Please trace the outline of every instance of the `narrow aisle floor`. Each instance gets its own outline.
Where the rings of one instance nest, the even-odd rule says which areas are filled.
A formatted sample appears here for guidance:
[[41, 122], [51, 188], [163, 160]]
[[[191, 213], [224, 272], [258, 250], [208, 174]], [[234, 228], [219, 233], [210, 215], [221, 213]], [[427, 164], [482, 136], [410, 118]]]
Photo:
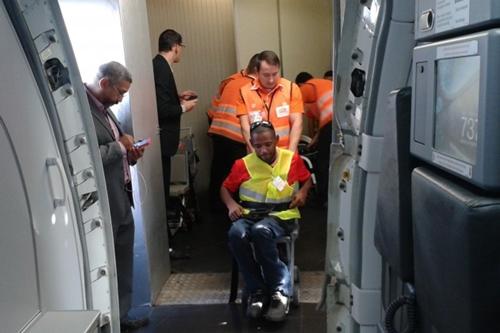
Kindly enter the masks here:
[[172, 305], [155, 307], [150, 316], [150, 324], [146, 327], [132, 332], [137, 333], [231, 333], [235, 332], [242, 333], [265, 332], [310, 333], [321, 333], [326, 332], [326, 321], [324, 312], [317, 311], [314, 304], [302, 304], [296, 309], [291, 309], [285, 321], [281, 323], [275, 323], [264, 320], [249, 320], [243, 315], [241, 305], [239, 304], [214, 304], [210, 305]]
[[170, 242], [176, 250], [188, 255], [189, 259], [172, 260], [172, 274], [151, 312], [151, 322], [147, 327], [133, 331], [134, 333], [187, 332], [191, 333], [208, 332], [326, 332], [326, 317], [324, 312], [316, 310], [316, 304], [320, 297], [320, 290], [323, 279], [324, 260], [326, 241], [326, 209], [317, 209], [309, 207], [302, 209], [302, 218], [300, 224], [300, 234], [296, 244], [296, 261], [301, 273], [302, 302], [298, 308], [291, 309], [284, 323], [274, 323], [263, 320], [250, 321], [245, 317], [239, 298], [236, 304], [227, 304], [230, 283], [231, 259], [227, 245], [227, 230], [231, 224], [224, 213], [210, 213], [205, 200], [200, 200], [202, 220], [195, 223], [189, 231], [179, 231]]

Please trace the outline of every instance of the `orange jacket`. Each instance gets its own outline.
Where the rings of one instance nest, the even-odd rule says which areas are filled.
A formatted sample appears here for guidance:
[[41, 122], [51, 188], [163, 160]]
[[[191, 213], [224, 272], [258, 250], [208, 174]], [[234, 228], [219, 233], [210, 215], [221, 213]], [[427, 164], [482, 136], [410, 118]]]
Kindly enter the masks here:
[[301, 91], [304, 103], [306, 104], [306, 115], [319, 121], [319, 127], [321, 128], [331, 122], [333, 117], [333, 105], [334, 101], [333, 94], [333, 83], [331, 80], [319, 79], [310, 79], [299, 87]]
[[244, 69], [241, 70], [227, 77], [220, 82], [218, 87], [217, 94], [217, 95], [212, 98], [211, 105], [207, 111], [207, 116], [211, 119], [213, 118], [213, 114], [215, 109], [216, 109], [222, 94], [227, 84], [232, 81], [239, 78], [245, 77], [245, 73]]
[[250, 123], [262, 120], [270, 121], [273, 125], [279, 138], [278, 146], [284, 148], [288, 148], [289, 144], [290, 124], [289, 117], [291, 113], [304, 113], [302, 97], [298, 86], [288, 80], [281, 78], [277, 85], [272, 91], [268, 92], [262, 88], [257, 80], [244, 86], [240, 90], [241, 97], [238, 104], [237, 111], [238, 116], [244, 115], [248, 115]]
[[242, 71], [233, 75], [222, 81], [219, 87], [219, 97], [212, 102], [211, 115], [212, 121], [208, 130], [208, 133], [222, 136], [238, 142], [244, 143], [245, 142], [241, 132], [240, 122], [236, 113], [236, 105], [239, 98], [239, 92], [241, 87], [253, 81], [254, 77], [245, 75]]

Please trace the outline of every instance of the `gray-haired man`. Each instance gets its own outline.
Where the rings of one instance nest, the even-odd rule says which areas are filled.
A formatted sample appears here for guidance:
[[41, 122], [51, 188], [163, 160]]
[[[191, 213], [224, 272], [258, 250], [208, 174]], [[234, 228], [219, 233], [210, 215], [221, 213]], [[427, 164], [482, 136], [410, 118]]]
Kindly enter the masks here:
[[134, 224], [131, 208], [133, 202], [129, 166], [134, 164], [143, 156], [144, 148], [134, 148], [134, 137], [123, 132], [118, 121], [108, 107], [120, 102], [128, 91], [132, 82], [131, 74], [124, 66], [117, 62], [110, 62], [100, 66], [93, 82], [85, 85], [96, 132], [104, 170], [112, 222], [115, 250], [120, 308], [121, 328], [137, 328], [147, 324], [149, 319], [131, 319], [128, 315], [131, 306], [132, 296]]

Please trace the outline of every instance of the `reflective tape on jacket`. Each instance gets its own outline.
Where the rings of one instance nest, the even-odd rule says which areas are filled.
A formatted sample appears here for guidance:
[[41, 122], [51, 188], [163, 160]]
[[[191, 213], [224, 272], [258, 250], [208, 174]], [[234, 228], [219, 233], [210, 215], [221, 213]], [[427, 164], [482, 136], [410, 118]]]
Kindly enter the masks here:
[[[288, 184], [288, 176], [294, 152], [284, 149], [277, 148], [277, 155], [275, 164], [272, 166], [263, 161], [254, 153], [250, 154], [242, 159], [251, 178], [244, 182], [240, 185], [239, 192], [240, 200], [253, 202], [277, 204], [291, 202], [291, 201], [299, 186], [298, 181], [293, 184]], [[285, 220], [300, 218], [300, 213], [298, 208], [294, 208], [269, 214]]]
[[239, 92], [240, 87], [252, 81], [253, 77], [246, 76], [241, 72], [234, 74], [222, 82], [218, 92], [221, 94], [218, 99], [213, 99], [217, 102], [213, 103], [209, 113], [212, 115], [212, 121], [209, 128], [208, 133], [222, 136], [241, 143], [245, 143], [241, 130], [240, 121], [236, 114], [236, 105], [239, 95], [234, 92]]
[[235, 80], [240, 78], [245, 77], [244, 70], [240, 70], [242, 71], [237, 72], [222, 80], [219, 84], [218, 90], [217, 91], [217, 95], [212, 98], [211, 105], [207, 111], [207, 115], [211, 120], [214, 116], [214, 112], [216, 112], [216, 110], [221, 101], [221, 97], [226, 86], [231, 82]]
[[250, 123], [261, 120], [266, 120], [272, 123], [279, 137], [278, 146], [284, 148], [288, 148], [289, 144], [290, 126], [290, 121], [289, 117], [291, 104], [292, 88], [292, 84], [289, 80], [281, 79], [279, 83], [273, 92], [271, 92], [271, 104], [267, 107], [259, 94], [257, 86], [250, 84], [246, 85], [241, 88], [241, 96], [243, 99]]

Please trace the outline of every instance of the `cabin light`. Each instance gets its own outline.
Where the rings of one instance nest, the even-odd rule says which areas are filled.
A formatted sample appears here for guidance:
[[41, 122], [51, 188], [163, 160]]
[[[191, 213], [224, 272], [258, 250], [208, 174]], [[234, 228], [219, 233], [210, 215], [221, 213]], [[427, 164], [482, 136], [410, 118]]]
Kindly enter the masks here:
[[52, 225], [55, 225], [56, 223], [56, 216], [54, 212], [51, 217], [51, 221]]
[[69, 219], [68, 214], [66, 211], [64, 214], [64, 220], [65, 226], [68, 226], [69, 222]]

